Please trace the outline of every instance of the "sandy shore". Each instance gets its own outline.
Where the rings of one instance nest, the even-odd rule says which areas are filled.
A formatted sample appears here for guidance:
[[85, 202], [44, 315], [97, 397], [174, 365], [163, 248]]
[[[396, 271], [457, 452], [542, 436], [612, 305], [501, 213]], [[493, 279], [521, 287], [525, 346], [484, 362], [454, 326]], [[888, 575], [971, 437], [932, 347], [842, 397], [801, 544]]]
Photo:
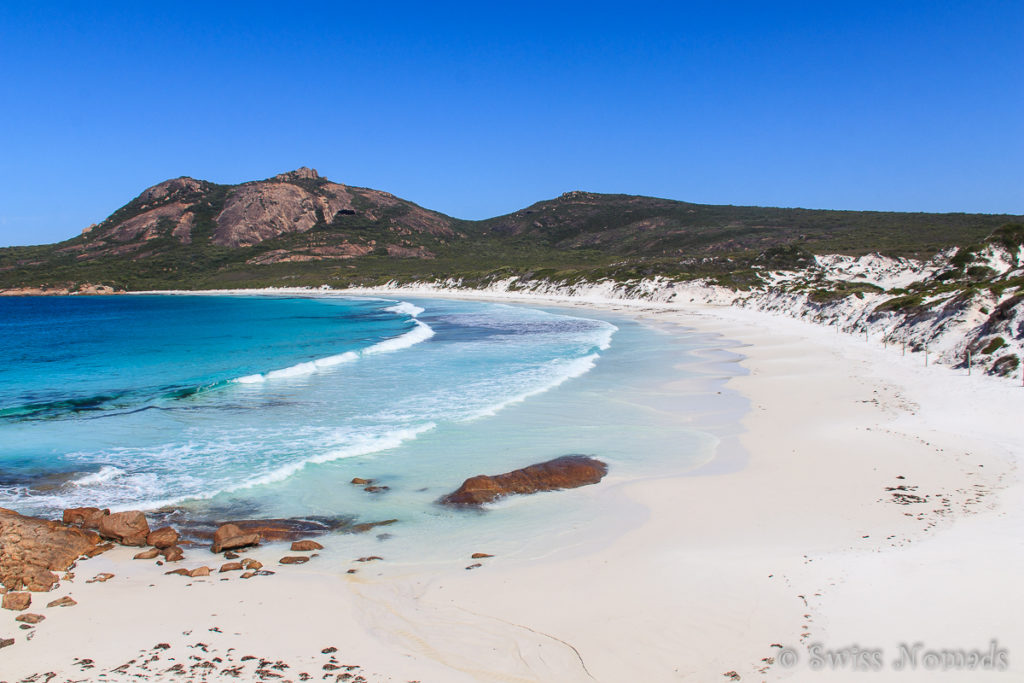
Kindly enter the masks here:
[[[76, 579], [47, 594], [36, 594], [30, 611], [47, 615], [26, 640], [9, 611], [0, 614], [0, 636], [16, 635], [16, 645], [0, 650], [0, 680], [15, 681], [34, 673], [56, 672], [58, 680], [117, 680], [307, 680], [342, 680], [405, 681], [667, 681], [762, 680], [847, 680], [864, 676], [850, 661], [845, 667], [813, 669], [808, 648], [823, 654], [857, 647], [859, 668], [880, 668], [880, 680], [1024, 680], [1024, 628], [1016, 612], [1024, 596], [1016, 577], [1024, 563], [1024, 501], [1014, 466], [1024, 443], [1019, 417], [1024, 390], [1012, 383], [923, 365], [923, 360], [797, 321], [729, 308], [687, 308], [603, 303], [661, 325], [720, 334], [747, 372], [728, 383], [751, 402], [740, 436], [722, 440], [716, 460], [692, 475], [609, 483], [593, 488], [610, 510], [645, 509], [629, 530], [608, 534], [596, 520], [586, 552], [558, 549], [541, 559], [492, 558], [479, 569], [406, 566], [368, 563], [355, 574], [324, 564], [278, 567], [282, 546], [249, 552], [277, 574], [242, 579], [164, 577], [165, 567], [130, 560], [132, 552], [121, 548], [79, 565]], [[927, 650], [988, 650], [993, 639], [1007, 652], [1008, 672], [926, 670]], [[894, 669], [904, 644], [918, 655], [917, 668]], [[74, 607], [43, 607], [64, 594], [79, 601]], [[184, 565], [216, 564], [193, 550]], [[87, 584], [84, 580], [103, 571], [116, 574], [110, 581]]]

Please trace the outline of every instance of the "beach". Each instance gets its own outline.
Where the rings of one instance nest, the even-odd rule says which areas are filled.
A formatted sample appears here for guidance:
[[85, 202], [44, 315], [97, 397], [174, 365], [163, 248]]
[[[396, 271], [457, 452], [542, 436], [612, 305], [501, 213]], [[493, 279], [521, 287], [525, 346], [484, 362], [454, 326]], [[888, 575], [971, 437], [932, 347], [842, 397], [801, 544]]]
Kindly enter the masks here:
[[[877, 670], [880, 680], [1024, 680], [1024, 630], [1013, 609], [1024, 596], [1015, 578], [1024, 561], [1024, 500], [1015, 465], [1024, 437], [1017, 418], [1024, 389], [1010, 381], [925, 365], [922, 357], [819, 326], [758, 312], [709, 305], [507, 297], [501, 301], [630, 317], [670, 334], [702, 334], [719, 340], [722, 387], [748, 406], [736, 426], [722, 426], [713, 459], [692, 471], [608, 479], [596, 486], [543, 495], [547, 507], [584, 505], [601, 513], [531, 544], [530, 553], [496, 553], [494, 558], [440, 562], [353, 562], [373, 546], [368, 539], [320, 538], [332, 553], [350, 553], [350, 564], [311, 561], [300, 566], [278, 566], [288, 546], [266, 545], [246, 553], [276, 574], [221, 582], [213, 554], [191, 551], [184, 566], [210, 565], [210, 577], [163, 576], [166, 567], [130, 560], [136, 549], [118, 548], [78, 565], [75, 578], [50, 593], [34, 594], [30, 611], [47, 615], [25, 642], [10, 610], [0, 614], [1, 635], [19, 633], [17, 644], [0, 650], [0, 681], [54, 671], [60, 680], [163, 680], [240, 678], [244, 680], [351, 680], [396, 681], [849, 680]], [[963, 660], [927, 657], [931, 651], [987, 651], [1006, 649], [1006, 670], [964, 669]], [[78, 601], [73, 607], [41, 607], [66, 594]], [[904, 651], [916, 654], [916, 661], [897, 669]], [[101, 572], [115, 574], [111, 580], [85, 583]]]

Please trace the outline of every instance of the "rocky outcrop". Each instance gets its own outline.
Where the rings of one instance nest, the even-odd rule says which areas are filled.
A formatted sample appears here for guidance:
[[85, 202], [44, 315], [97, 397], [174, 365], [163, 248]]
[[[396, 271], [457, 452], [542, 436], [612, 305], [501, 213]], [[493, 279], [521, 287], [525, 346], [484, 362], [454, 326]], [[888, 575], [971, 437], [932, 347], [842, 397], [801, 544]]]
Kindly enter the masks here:
[[0, 583], [9, 591], [19, 590], [23, 587], [36, 591], [48, 591], [59, 580], [52, 572], [66, 571], [80, 556], [88, 554], [96, 548], [100, 539], [98, 534], [92, 531], [67, 526], [61, 523], [21, 515], [16, 512], [0, 508]]
[[320, 178], [314, 169], [303, 169], [274, 177], [275, 182], [258, 182], [241, 185], [230, 194], [221, 212], [216, 219], [217, 226], [213, 241], [217, 244], [233, 247], [250, 246], [267, 239], [285, 234], [306, 232], [319, 223], [330, 223], [340, 211], [353, 211], [351, 198], [344, 186], [331, 183], [320, 184], [316, 193], [292, 182], [302, 180], [316, 180]]
[[570, 455], [495, 476], [480, 475], [467, 479], [456, 491], [441, 498], [439, 502], [446, 505], [467, 505], [478, 506], [508, 495], [523, 494], [579, 487], [600, 482], [607, 472], [607, 465], [599, 460], [584, 455]]
[[99, 521], [98, 530], [100, 536], [117, 542], [123, 545], [134, 546], [144, 546], [150, 531], [145, 515], [139, 511], [125, 511], [102, 516]]
[[259, 533], [243, 531], [237, 524], [228, 523], [219, 527], [215, 533], [213, 539], [213, 543], [211, 547], [212, 552], [217, 553], [227, 550], [235, 549], [259, 544], [261, 537]]

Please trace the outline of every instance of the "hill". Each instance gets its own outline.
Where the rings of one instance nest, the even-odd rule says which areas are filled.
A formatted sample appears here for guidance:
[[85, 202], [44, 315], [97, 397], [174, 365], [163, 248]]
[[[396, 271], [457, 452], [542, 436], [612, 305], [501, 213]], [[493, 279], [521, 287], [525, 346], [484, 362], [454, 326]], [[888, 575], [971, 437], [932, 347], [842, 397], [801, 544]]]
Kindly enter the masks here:
[[487, 281], [509, 274], [571, 280], [610, 278], [618, 280], [659, 275], [679, 279], [706, 277], [739, 288], [756, 283], [758, 268], [792, 268], [811, 263], [814, 254], [841, 253], [855, 256], [875, 252], [891, 256], [928, 258], [945, 249], [982, 244], [1002, 225], [1024, 222], [1021, 216], [840, 211], [707, 205], [639, 196], [570, 192], [510, 214], [480, 221], [465, 221], [423, 208], [386, 192], [330, 182], [311, 169], [303, 168], [264, 180], [226, 186], [182, 176], [155, 185], [73, 239], [52, 245], [0, 248], [0, 289], [35, 287], [76, 290], [89, 285], [131, 290], [163, 288], [195, 289], [284, 285], [372, 285], [391, 280], [406, 281], [457, 277], [468, 282]]

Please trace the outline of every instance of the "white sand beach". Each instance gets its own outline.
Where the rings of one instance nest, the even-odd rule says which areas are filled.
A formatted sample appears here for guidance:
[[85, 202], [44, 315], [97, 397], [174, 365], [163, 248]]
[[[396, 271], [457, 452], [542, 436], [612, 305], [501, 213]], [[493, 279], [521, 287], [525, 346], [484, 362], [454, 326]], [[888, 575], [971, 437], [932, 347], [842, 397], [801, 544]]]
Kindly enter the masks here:
[[[46, 615], [27, 642], [9, 610], [0, 612], [0, 635], [17, 637], [15, 645], [0, 650], [0, 680], [14, 682], [36, 673], [56, 672], [55, 680], [308, 680], [433, 681], [571, 681], [862, 680], [854, 665], [813, 669], [808, 647], [834, 652], [857, 647], [859, 668], [880, 668], [878, 680], [1024, 680], [1024, 626], [1016, 613], [1024, 598], [1017, 576], [1024, 563], [1024, 493], [1015, 466], [1024, 446], [1024, 389], [1016, 383], [923, 364], [923, 358], [807, 323], [729, 307], [534, 299], [532, 303], [608, 307], [670, 329], [693, 329], [719, 335], [747, 372], [727, 384], [750, 402], [739, 437], [722, 440], [715, 460], [694, 474], [627, 481], [611, 479], [578, 494], [599, 497], [608, 515], [579, 531], [591, 541], [563, 551], [556, 536], [544, 557], [501, 556], [480, 560], [481, 568], [466, 572], [470, 559], [445, 567], [364, 563], [356, 574], [326, 565], [276, 566], [288, 546], [265, 546], [247, 553], [277, 573], [245, 580], [216, 574], [218, 556], [190, 552], [184, 566], [210, 565], [215, 573], [201, 579], [162, 575], [167, 568], [130, 560], [135, 549], [119, 548], [79, 564], [74, 578], [50, 593], [34, 594], [30, 611]], [[993, 639], [1007, 652], [1008, 671], [930, 669], [929, 650], [988, 650]], [[916, 667], [894, 668], [904, 643], [919, 656]], [[43, 607], [65, 594], [78, 601], [74, 607]], [[85, 583], [101, 571], [116, 575], [106, 582]]]

